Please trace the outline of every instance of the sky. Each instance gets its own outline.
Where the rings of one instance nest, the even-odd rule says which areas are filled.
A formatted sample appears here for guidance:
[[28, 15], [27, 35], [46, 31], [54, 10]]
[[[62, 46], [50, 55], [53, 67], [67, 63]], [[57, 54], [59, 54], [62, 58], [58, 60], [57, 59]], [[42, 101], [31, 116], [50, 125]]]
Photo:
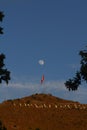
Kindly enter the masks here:
[[[82, 103], [87, 103], [87, 85], [84, 83], [80, 86], [78, 90], [74, 92], [70, 92], [66, 89], [64, 85], [65, 81], [70, 78], [74, 77], [76, 71], [79, 70], [80, 64], [80, 60], [79, 51], [85, 49], [87, 42], [87, 1], [85, 0], [29, 0], [0, 0], [0, 11], [4, 12], [5, 16], [2, 23], [0, 24], [4, 29], [4, 35], [0, 35], [0, 53], [4, 53], [6, 56], [5, 63], [7, 69], [11, 71], [11, 79], [8, 86], [3, 82], [0, 86], [0, 102], [5, 100], [19, 98], [31, 95], [37, 93], [50, 93], [55, 96], [69, 100], [78, 101]], [[44, 73], [45, 80], [42, 86], [40, 83], [41, 77]], [[38, 62], [41, 58], [46, 62], [42, 67]]]

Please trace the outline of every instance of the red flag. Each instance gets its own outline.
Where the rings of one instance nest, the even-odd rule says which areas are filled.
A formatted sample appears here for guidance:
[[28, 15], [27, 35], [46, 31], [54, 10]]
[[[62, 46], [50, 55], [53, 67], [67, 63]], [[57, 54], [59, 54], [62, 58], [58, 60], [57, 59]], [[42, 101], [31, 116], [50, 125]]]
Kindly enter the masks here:
[[44, 75], [42, 75], [41, 81], [41, 85], [43, 83], [44, 79]]

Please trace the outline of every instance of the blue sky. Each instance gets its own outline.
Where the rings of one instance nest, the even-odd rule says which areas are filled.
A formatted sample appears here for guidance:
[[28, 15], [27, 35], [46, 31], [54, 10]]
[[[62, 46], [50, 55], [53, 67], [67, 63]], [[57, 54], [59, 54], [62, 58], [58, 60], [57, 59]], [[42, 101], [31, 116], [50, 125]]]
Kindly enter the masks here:
[[[10, 99], [19, 98], [30, 95], [34, 93], [51, 93], [56, 96], [63, 98], [82, 102], [83, 103], [87, 103], [86, 88], [84, 83], [79, 89], [79, 90], [75, 92], [69, 92], [65, 88], [64, 83], [68, 78], [72, 78], [77, 70], [79, 69], [80, 57], [78, 54], [80, 50], [84, 49], [87, 44], [87, 1], [85, 0], [47, 0], [20, 0], [16, 1], [6, 0], [0, 0], [0, 11], [4, 11], [5, 17], [2, 23], [0, 23], [1, 26], [4, 27], [4, 35], [0, 37], [0, 52], [6, 54], [6, 61], [5, 59], [6, 66], [11, 72], [11, 80], [8, 86], [1, 84], [0, 93], [0, 101]], [[45, 81], [43, 85], [40, 85], [40, 80], [43, 73], [45, 76]], [[45, 64], [43, 67], [38, 64], [38, 60], [43, 59], [45, 60]]]

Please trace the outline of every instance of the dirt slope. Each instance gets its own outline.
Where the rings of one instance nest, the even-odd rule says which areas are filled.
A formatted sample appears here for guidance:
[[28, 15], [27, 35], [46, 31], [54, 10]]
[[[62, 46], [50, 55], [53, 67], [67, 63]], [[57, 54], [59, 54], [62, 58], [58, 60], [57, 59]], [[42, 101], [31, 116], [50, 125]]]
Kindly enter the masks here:
[[87, 105], [85, 104], [81, 104], [77, 102], [69, 101], [58, 98], [48, 94], [34, 94], [36, 95], [31, 95], [31, 96], [20, 99], [6, 101], [0, 104], [0, 118], [8, 130], [87, 130]]

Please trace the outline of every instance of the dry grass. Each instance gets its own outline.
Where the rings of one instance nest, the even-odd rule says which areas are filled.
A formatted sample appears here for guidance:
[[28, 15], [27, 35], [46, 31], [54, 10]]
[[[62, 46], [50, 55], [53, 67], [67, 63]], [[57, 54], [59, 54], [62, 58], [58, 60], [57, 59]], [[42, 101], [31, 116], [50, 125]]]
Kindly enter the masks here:
[[77, 102], [74, 102], [61, 99], [53, 96], [49, 94], [34, 94], [36, 95], [31, 95], [31, 96], [20, 99], [6, 101], [0, 104], [0, 118], [3, 122], [7, 129], [8, 130], [87, 130], [87, 105], [84, 105]]

